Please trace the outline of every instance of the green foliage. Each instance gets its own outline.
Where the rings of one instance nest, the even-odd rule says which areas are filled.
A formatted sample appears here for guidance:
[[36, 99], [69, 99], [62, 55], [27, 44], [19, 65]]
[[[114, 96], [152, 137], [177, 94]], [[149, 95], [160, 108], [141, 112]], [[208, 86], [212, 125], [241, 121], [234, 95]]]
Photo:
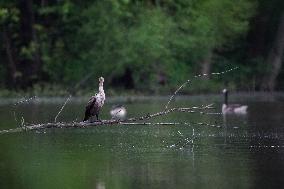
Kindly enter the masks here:
[[215, 49], [223, 48], [231, 46], [233, 42], [241, 36], [245, 35], [248, 28], [249, 19], [253, 14], [255, 10], [255, 5], [252, 1], [242, 0], [237, 2], [233, 0], [219, 1], [221, 0], [205, 0], [201, 1], [188, 1], [187, 5], [180, 8], [181, 10], [175, 16], [181, 30], [178, 39], [183, 40], [177, 42], [187, 49], [190, 54], [190, 57], [196, 57], [192, 60], [195, 62], [203, 58], [209, 52]]
[[[144, 91], [156, 91], [162, 88], [172, 89], [181, 83], [199, 73], [200, 63], [209, 54], [213, 54], [212, 58], [213, 70], [220, 71], [226, 67], [239, 66], [242, 72], [241, 76], [235, 76], [232, 80], [236, 83], [240, 80], [248, 81], [251, 73], [256, 70], [255, 78], [260, 77], [256, 74], [263, 73], [259, 59], [247, 60], [247, 64], [242, 63], [245, 52], [241, 49], [246, 45], [245, 38], [249, 29], [251, 17], [255, 15], [257, 8], [257, 0], [186, 0], [143, 1], [137, 0], [120, 0], [92, 1], [65, 0], [56, 2], [48, 1], [44, 5], [33, 1], [34, 13], [37, 19], [33, 25], [38, 42], [31, 40], [28, 44], [24, 45], [14, 40], [14, 52], [19, 56], [19, 60], [24, 58], [33, 61], [35, 52], [40, 49], [42, 73], [46, 76], [40, 82], [61, 85], [66, 87], [78, 83], [91, 73], [92, 77], [87, 82], [90, 88], [97, 84], [97, 78], [102, 75], [106, 77], [106, 82], [113, 88], [124, 88], [120, 84], [124, 82], [125, 75], [130, 73], [134, 89]], [[20, 27], [21, 21], [19, 3], [4, 1], [0, 5], [0, 25], [13, 24], [8, 29], [13, 32], [14, 39], [18, 39], [21, 35]], [[209, 90], [221, 87], [228, 79], [224, 82], [217, 78], [202, 87], [201, 91], [206, 91], [207, 86]], [[5, 46], [0, 50], [5, 52]], [[7, 56], [2, 59], [7, 61]], [[0, 70], [5, 70], [3, 65]]]
[[124, 44], [124, 48], [122, 52], [122, 60], [124, 65], [132, 69], [135, 77], [135, 85], [145, 87], [147, 86], [154, 87], [150, 85], [155, 83], [157, 74], [162, 73], [170, 73], [170, 67], [174, 62], [174, 61], [170, 47], [171, 38], [171, 34], [174, 29], [174, 24], [170, 17], [169, 17], [159, 9], [154, 10], [149, 10], [141, 11], [137, 19], [139, 22], [129, 29], [128, 33], [126, 36], [126, 43]]

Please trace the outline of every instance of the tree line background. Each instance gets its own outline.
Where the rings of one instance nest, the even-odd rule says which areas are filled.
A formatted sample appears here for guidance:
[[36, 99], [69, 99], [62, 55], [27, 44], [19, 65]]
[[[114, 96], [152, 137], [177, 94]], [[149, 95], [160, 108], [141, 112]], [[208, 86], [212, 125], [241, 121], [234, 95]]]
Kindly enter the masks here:
[[12, 91], [26, 90], [46, 90], [55, 91], [62, 88], [67, 89], [74, 93], [83, 90], [93, 90], [97, 88], [98, 77], [103, 75], [109, 91], [122, 91], [126, 89], [138, 92], [162, 93], [175, 88], [179, 84], [199, 73], [206, 73], [222, 71], [236, 66], [240, 69], [221, 78], [216, 77], [198, 82], [191, 86], [190, 91], [214, 92], [225, 86], [238, 90], [284, 90], [284, 72], [282, 68], [284, 48], [284, 0], [132, 0], [0, 0], [0, 61], [0, 89]]

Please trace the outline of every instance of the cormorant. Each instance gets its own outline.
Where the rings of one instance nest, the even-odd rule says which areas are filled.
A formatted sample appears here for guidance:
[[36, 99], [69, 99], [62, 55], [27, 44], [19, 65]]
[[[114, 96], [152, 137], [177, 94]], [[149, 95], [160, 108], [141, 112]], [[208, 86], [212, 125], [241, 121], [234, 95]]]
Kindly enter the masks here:
[[96, 116], [96, 118], [99, 122], [100, 121], [99, 117], [99, 113], [101, 109], [104, 104], [105, 99], [105, 95], [103, 87], [104, 79], [105, 78], [101, 77], [99, 79], [99, 92], [94, 95], [96, 96], [92, 96], [86, 106], [85, 115], [84, 120], [82, 121], [86, 121], [90, 119], [91, 117]]

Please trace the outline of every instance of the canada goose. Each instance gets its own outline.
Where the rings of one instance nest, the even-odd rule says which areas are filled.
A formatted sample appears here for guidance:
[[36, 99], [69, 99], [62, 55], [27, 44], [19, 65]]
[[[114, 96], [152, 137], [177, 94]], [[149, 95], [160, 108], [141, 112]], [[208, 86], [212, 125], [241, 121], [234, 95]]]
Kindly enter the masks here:
[[104, 104], [105, 99], [105, 95], [103, 87], [104, 79], [105, 78], [101, 77], [99, 79], [99, 92], [94, 95], [96, 96], [92, 96], [88, 102], [86, 106], [85, 115], [84, 120], [82, 121], [86, 121], [90, 118], [94, 116], [96, 116], [96, 118], [99, 122], [100, 121], [99, 117], [99, 113], [101, 109]]
[[124, 120], [126, 118], [127, 112], [125, 107], [121, 105], [116, 105], [115, 107], [114, 105], [110, 111], [110, 114], [112, 118], [113, 119], [120, 120]]
[[224, 102], [222, 106], [222, 113], [225, 114], [246, 114], [247, 112], [248, 105], [247, 107], [247, 105], [233, 104], [228, 104], [228, 91], [227, 89], [223, 89], [224, 98]]

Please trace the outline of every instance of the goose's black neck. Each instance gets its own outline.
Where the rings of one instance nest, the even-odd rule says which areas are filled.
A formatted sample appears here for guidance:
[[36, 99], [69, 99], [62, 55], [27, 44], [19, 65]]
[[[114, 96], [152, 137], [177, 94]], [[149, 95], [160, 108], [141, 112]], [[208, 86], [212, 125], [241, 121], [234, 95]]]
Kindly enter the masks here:
[[224, 104], [228, 105], [228, 91], [225, 91], [224, 94]]

